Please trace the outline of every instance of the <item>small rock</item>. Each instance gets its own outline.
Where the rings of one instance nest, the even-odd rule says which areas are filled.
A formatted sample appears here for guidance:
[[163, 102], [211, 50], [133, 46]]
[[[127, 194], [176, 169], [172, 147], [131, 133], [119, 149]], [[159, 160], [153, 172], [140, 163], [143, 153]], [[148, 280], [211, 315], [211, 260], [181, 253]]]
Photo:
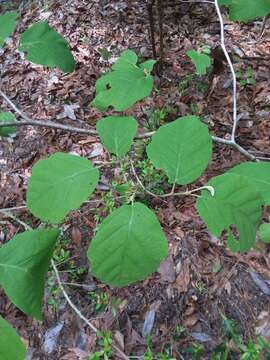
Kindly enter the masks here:
[[156, 313], [154, 309], [152, 309], [147, 312], [144, 323], [142, 333], [142, 335], [144, 338], [151, 333], [154, 324], [155, 318]]
[[44, 336], [44, 341], [42, 347], [43, 351], [47, 354], [51, 354], [52, 352], [56, 350], [56, 348], [59, 336], [61, 331], [62, 331], [64, 324], [64, 322], [62, 321], [55, 326], [47, 330]]
[[270, 296], [270, 287], [262, 277], [256, 272], [252, 270], [249, 270], [249, 273], [251, 277], [254, 282], [264, 294]]
[[202, 342], [207, 342], [212, 341], [212, 337], [209, 335], [205, 333], [201, 332], [192, 332], [190, 333], [191, 337], [192, 337], [196, 340]]

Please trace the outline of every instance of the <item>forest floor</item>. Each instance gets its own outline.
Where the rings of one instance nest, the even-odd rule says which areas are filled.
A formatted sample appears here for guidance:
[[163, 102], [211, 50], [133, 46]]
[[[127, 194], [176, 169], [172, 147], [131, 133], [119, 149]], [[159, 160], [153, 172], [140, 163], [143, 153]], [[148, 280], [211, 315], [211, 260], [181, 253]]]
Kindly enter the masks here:
[[[73, 302], [96, 327], [113, 332], [113, 339], [126, 354], [140, 357], [151, 349], [154, 358], [169, 359], [165, 353], [176, 359], [211, 359], [213, 351], [225, 336], [222, 315], [236, 323], [245, 343], [259, 335], [270, 340], [270, 247], [258, 242], [255, 249], [244, 255], [234, 254], [227, 250], [225, 243], [210, 234], [197, 213], [193, 198], [170, 198], [163, 201], [142, 196], [156, 212], [170, 244], [170, 255], [162, 264], [158, 271], [144, 281], [122, 289], [113, 289], [99, 282], [88, 273], [86, 250], [99, 222], [120, 201], [110, 187], [123, 169], [111, 170], [107, 167], [102, 173], [101, 181], [93, 199], [71, 214], [62, 225], [63, 237], [56, 250], [55, 257], [62, 281], [73, 285], [64, 285]], [[93, 127], [104, 114], [94, 109], [89, 105], [95, 94], [95, 82], [110, 66], [123, 50], [132, 49], [142, 58], [152, 58], [145, 1], [69, 1], [38, 1], [28, 1], [21, 8], [21, 17], [14, 35], [0, 53], [1, 90], [7, 94], [14, 103], [31, 118], [56, 121], [72, 126], [87, 128]], [[202, 77], [194, 76], [194, 68], [186, 54], [187, 50], [205, 45], [215, 49], [219, 43], [220, 26], [213, 6], [209, 4], [186, 4], [170, 1], [164, 16], [165, 47], [164, 68], [161, 75], [155, 75], [155, 89], [152, 96], [138, 103], [126, 113], [135, 116], [144, 130], [148, 131], [185, 114], [199, 115], [208, 125], [212, 135], [229, 137], [232, 127], [232, 94], [229, 68], [224, 62], [216, 74], [212, 73]], [[257, 156], [270, 157], [270, 90], [269, 79], [270, 57], [270, 21], [266, 25], [264, 33], [260, 38], [262, 20], [243, 25], [225, 20], [226, 40], [240, 80], [238, 110], [242, 116], [236, 134], [239, 144]], [[32, 320], [16, 309], [0, 289], [0, 312], [17, 330], [29, 349], [27, 359], [58, 359], [64, 360], [87, 359], [90, 354], [100, 349], [99, 339], [77, 316], [68, 305], [57, 285], [53, 272], [49, 272], [45, 294], [43, 323]], [[30, 127], [20, 127], [14, 137], [0, 139], [1, 192], [0, 199], [1, 208], [25, 206], [25, 193], [32, 166], [41, 158], [57, 151], [76, 153], [94, 161], [107, 161], [109, 157], [96, 136], [79, 135], [58, 130]], [[58, 70], [35, 65], [24, 60], [21, 53], [16, 50], [20, 33], [33, 23], [45, 19], [69, 41], [77, 66], [73, 73], [64, 75]], [[213, 157], [207, 171], [198, 182], [199, 186], [215, 175], [221, 174], [234, 165], [246, 160], [243, 155], [226, 145], [215, 144]], [[145, 184], [154, 191], [166, 186], [148, 163], [138, 161], [138, 173], [144, 176]], [[4, 242], [25, 229], [16, 221], [0, 215], [0, 242]], [[15, 211], [17, 217], [35, 228], [40, 222], [24, 209]], [[145, 142], [136, 143], [132, 157], [143, 157]], [[16, 9], [20, 3], [14, 0], [7, 5], [0, 5], [0, 10]], [[0, 99], [1, 110], [10, 110], [4, 100]], [[131, 170], [125, 167], [126, 176], [132, 180]], [[53, 328], [55, 343], [48, 337]], [[193, 344], [190, 354], [183, 350]], [[148, 336], [143, 338], [143, 329], [147, 328]], [[235, 358], [241, 358], [237, 349]]]

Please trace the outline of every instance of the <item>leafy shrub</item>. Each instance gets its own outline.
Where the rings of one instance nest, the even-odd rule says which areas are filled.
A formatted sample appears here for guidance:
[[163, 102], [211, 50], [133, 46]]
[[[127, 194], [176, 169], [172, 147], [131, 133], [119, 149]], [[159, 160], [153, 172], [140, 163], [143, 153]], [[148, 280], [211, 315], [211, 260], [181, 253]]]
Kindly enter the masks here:
[[[209, 133], [207, 126], [200, 121], [199, 117], [189, 115], [162, 126], [155, 132], [146, 148], [148, 158], [155, 168], [163, 171], [172, 187], [172, 191], [159, 197], [180, 196], [197, 196], [197, 211], [210, 231], [218, 237], [227, 232], [227, 245], [233, 251], [245, 252], [254, 247], [263, 209], [270, 204], [270, 164], [266, 162], [245, 162], [210, 180], [205, 186], [188, 190], [181, 187], [197, 181], [206, 169], [212, 157], [212, 137]], [[26, 231], [13, 237], [10, 241], [0, 248], [0, 283], [10, 300], [25, 313], [40, 320], [42, 316], [42, 301], [45, 278], [59, 232], [58, 225], [62, 223], [70, 211], [78, 208], [92, 195], [99, 180], [99, 170], [87, 159], [65, 153], [57, 153], [38, 161], [33, 167], [27, 191], [27, 207], [32, 214], [44, 222], [44, 229]], [[87, 253], [93, 275], [107, 284], [118, 287], [125, 286], [143, 279], [156, 270], [160, 262], [168, 255], [168, 244], [155, 213], [144, 204], [136, 200], [136, 191], [122, 205], [111, 212], [102, 222], [95, 236], [91, 241]], [[124, 111], [151, 93], [153, 86], [153, 78], [151, 74], [155, 61], [151, 60], [138, 64], [138, 57], [132, 50], [124, 51], [112, 67], [112, 71], [102, 76], [96, 83], [96, 97], [91, 104], [102, 111], [112, 107], [117, 111]], [[58, 67], [66, 73], [75, 70], [75, 62], [65, 39], [50, 27], [46, 21], [34, 24], [20, 36], [20, 50], [25, 51], [27, 60], [49, 67]], [[138, 125], [135, 118], [119, 115], [102, 118], [97, 124], [97, 132], [105, 148], [119, 160], [128, 154], [136, 135]], [[266, 15], [270, 10], [269, 0], [246, 1], [220, 0], [220, 4], [229, 7], [231, 19], [243, 21]], [[5, 39], [14, 31], [18, 14], [13, 12], [0, 16], [0, 45], [4, 44]], [[12, 339], [17, 352], [17, 359], [23, 359], [24, 349], [8, 325], [0, 318], [0, 326], [6, 336]], [[210, 63], [206, 55], [192, 51], [188, 54], [194, 62], [199, 74], [203, 74]], [[263, 224], [260, 228], [261, 239], [269, 243], [270, 224]], [[0, 113], [0, 122], [14, 120], [14, 116], [9, 113]], [[1, 127], [1, 136], [8, 136], [15, 129], [10, 127]], [[180, 191], [175, 191], [175, 186], [180, 186]], [[148, 191], [149, 195], [160, 196]], [[0, 345], [0, 352], [6, 349]], [[201, 197], [197, 194], [202, 191]]]

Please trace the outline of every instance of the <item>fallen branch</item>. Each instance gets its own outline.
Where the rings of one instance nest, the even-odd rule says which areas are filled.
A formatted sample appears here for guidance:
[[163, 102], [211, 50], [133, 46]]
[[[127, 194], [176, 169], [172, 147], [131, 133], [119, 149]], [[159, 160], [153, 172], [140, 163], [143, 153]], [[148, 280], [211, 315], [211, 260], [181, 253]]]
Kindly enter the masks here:
[[[19, 121], [11, 121], [3, 123], [0, 123], [0, 127], [9, 127], [13, 126], [16, 127], [27, 126], [32, 126], [52, 128], [86, 135], [98, 136], [97, 130], [91, 129], [85, 129], [69, 126], [54, 122], [50, 121], [35, 120], [30, 118], [20, 110], [17, 107], [1, 90], [0, 94], [20, 117], [25, 120]], [[220, 143], [228, 145], [234, 148], [243, 154], [243, 155], [252, 160], [260, 160], [234, 141], [232, 140], [227, 140], [223, 138], [212, 136], [213, 142]], [[156, 132], [154, 131], [150, 132], [146, 132], [138, 135], [134, 139], [145, 139], [150, 137]], [[265, 159], [269, 161], [270, 159]]]
[[3, 123], [0, 123], [0, 127], [4, 127], [13, 126], [15, 127], [28, 126], [52, 128], [60, 130], [63, 130], [76, 133], [88, 135], [97, 135], [97, 131], [90, 129], [84, 129], [70, 126], [57, 123], [50, 121], [45, 121], [29, 119], [30, 120], [18, 121], [11, 121]]

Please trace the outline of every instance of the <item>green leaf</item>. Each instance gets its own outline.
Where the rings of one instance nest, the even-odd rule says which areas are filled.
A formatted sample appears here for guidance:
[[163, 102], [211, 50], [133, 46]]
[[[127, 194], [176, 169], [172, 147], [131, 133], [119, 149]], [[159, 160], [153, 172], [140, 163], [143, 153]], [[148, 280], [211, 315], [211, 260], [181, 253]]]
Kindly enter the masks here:
[[10, 324], [6, 321], [0, 316], [0, 359], [3, 360], [25, 360], [26, 353], [26, 349], [19, 336]]
[[0, 15], [0, 47], [2, 47], [4, 45], [6, 38], [10, 36], [14, 31], [15, 30], [17, 21], [16, 20], [18, 16], [18, 13], [14, 11], [10, 12], [9, 12], [2, 14], [4, 15]]
[[34, 63], [43, 65], [49, 67], [58, 67], [65, 72], [72, 72], [75, 68], [75, 62], [71, 52], [67, 41], [44, 21], [45, 22], [39, 22], [34, 24], [24, 32], [21, 36], [20, 42], [20, 46], [19, 51], [26, 51], [26, 58], [30, 61]]
[[260, 225], [259, 231], [259, 235], [262, 241], [266, 243], [270, 243], [270, 223], [264, 223]]
[[153, 212], [141, 203], [135, 203], [132, 205], [124, 205], [113, 212], [103, 221], [94, 239], [92, 240], [88, 250], [88, 257], [91, 264], [92, 274], [105, 283], [115, 287], [122, 287], [132, 283], [143, 279], [156, 270], [162, 260], [167, 256], [168, 250], [168, 245], [166, 239], [159, 223]]
[[270, 205], [270, 162], [245, 162], [232, 168], [229, 172], [232, 173], [238, 174], [245, 177], [256, 187], [257, 191], [261, 193], [261, 195], [265, 202], [265, 205]]
[[212, 140], [209, 134], [207, 126], [201, 122], [197, 116], [186, 116], [177, 119], [169, 124], [160, 127], [154, 135], [153, 135], [151, 143], [147, 146], [147, 153], [154, 166], [165, 171], [171, 183], [175, 183], [183, 185], [195, 181], [203, 172], [207, 166], [212, 154]]
[[99, 177], [99, 171], [86, 159], [78, 156], [62, 153], [55, 153], [46, 159], [40, 160], [35, 164], [32, 170], [32, 175], [30, 178], [27, 193], [27, 206], [32, 213], [43, 221], [47, 221], [54, 224], [61, 222], [70, 210], [79, 208], [82, 203], [92, 194], [97, 184]]
[[222, 6], [222, 5], [227, 6], [231, 6], [233, 1], [234, 0], [218, 0], [219, 5]]
[[136, 65], [138, 60], [137, 55], [132, 51], [128, 50], [123, 52], [119, 58], [112, 67], [112, 71], [102, 76], [96, 83], [96, 96], [92, 103], [92, 105], [100, 110], [105, 111], [109, 106], [113, 106], [118, 111], [123, 111], [134, 105], [138, 101], [150, 95], [153, 87], [153, 78], [150, 74], [155, 63], [152, 59], [140, 65]]
[[[224, 230], [228, 230], [228, 245], [231, 250], [243, 252], [248, 251], [255, 243], [257, 229], [260, 221], [262, 210], [263, 200], [260, 194], [256, 189], [246, 178], [236, 174], [228, 173], [215, 177], [207, 185], [214, 187], [215, 193], [213, 198], [208, 191], [203, 191], [201, 196], [197, 201], [197, 209], [200, 215], [206, 224], [211, 233], [218, 237], [221, 235]], [[231, 226], [235, 225], [239, 235], [238, 241], [232, 237]]]
[[[15, 115], [10, 112], [0, 112], [0, 123], [9, 122], [16, 120]], [[10, 127], [0, 127], [0, 136], [7, 137], [15, 132], [16, 132], [16, 127], [12, 127], [8, 126]]]
[[109, 152], [114, 154], [118, 157], [125, 155], [129, 150], [132, 144], [132, 141], [137, 131], [137, 121], [133, 117], [119, 116], [110, 116], [105, 118], [98, 121], [96, 127], [99, 135], [101, 139], [102, 143]]
[[45, 278], [59, 231], [55, 229], [53, 230], [36, 230], [24, 232], [15, 236], [8, 242], [0, 248], [0, 282], [10, 300], [21, 310], [28, 315], [40, 320], [42, 319], [42, 302], [44, 290]]
[[196, 68], [196, 71], [198, 75], [205, 75], [207, 72], [207, 68], [211, 66], [211, 60], [210, 56], [206, 55], [207, 54], [200, 53], [194, 50], [191, 50], [186, 53], [189, 56]]
[[259, 17], [264, 17], [270, 13], [270, 0], [219, 0], [219, 4], [222, 5], [228, 6], [230, 10], [229, 17], [233, 20], [246, 22], [247, 21], [253, 20]]

